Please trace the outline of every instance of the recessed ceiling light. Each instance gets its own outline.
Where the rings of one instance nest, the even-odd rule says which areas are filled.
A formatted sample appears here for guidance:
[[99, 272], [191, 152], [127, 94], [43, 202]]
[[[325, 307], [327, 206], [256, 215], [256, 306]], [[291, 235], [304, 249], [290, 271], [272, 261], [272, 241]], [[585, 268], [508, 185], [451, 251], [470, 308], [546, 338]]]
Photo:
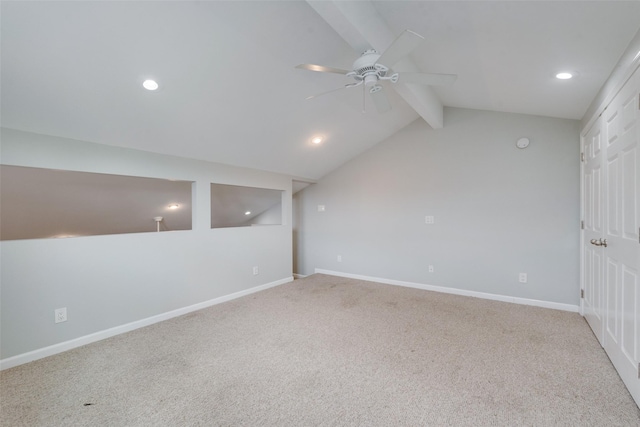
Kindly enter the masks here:
[[179, 208], [179, 204], [171, 204], [167, 207], [170, 209], [177, 209]]
[[250, 211], [246, 211], [245, 214], [245, 215], [249, 215], [252, 213]]
[[145, 80], [143, 83], [143, 87], [148, 90], [152, 91], [158, 89], [158, 84], [156, 81], [152, 80]]
[[316, 136], [312, 138], [311, 141], [314, 144], [320, 144], [323, 140], [324, 139], [320, 136]]
[[570, 79], [574, 76], [571, 73], [567, 72], [562, 72], [557, 74], [556, 73], [556, 78], [564, 80], [569, 79]]

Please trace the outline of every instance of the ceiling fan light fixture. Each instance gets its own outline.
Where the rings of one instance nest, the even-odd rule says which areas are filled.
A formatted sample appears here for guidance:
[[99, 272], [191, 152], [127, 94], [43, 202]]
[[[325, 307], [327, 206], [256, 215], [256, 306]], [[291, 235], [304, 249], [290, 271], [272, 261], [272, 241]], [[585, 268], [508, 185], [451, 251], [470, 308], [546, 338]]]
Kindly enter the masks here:
[[374, 85], [378, 82], [378, 78], [377, 74], [373, 74], [373, 73], [364, 76], [364, 82], [365, 86], [369, 86]]
[[323, 140], [323, 137], [321, 136], [316, 136], [311, 139], [311, 143], [312, 143], [316, 145], [320, 144]]

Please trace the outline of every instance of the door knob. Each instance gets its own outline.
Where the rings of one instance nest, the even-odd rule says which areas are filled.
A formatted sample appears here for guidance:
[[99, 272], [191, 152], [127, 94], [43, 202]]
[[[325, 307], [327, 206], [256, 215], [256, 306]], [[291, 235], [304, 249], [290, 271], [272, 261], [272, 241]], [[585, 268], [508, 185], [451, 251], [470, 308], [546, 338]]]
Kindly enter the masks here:
[[607, 241], [606, 239], [602, 240], [604, 239], [600, 239], [600, 246], [602, 246], [606, 248], [607, 246]]
[[596, 246], [600, 246], [607, 247], [607, 241], [605, 238], [604, 240], [600, 238], [601, 239], [592, 239], [591, 238], [590, 243]]

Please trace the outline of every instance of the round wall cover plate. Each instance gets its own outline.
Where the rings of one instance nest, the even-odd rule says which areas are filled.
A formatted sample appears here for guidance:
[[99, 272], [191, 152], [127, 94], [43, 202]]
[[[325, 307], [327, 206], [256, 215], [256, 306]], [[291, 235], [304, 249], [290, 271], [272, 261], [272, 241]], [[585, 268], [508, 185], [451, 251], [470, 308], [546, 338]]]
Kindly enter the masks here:
[[527, 148], [530, 142], [528, 138], [521, 138], [517, 140], [516, 145], [518, 148], [522, 149]]

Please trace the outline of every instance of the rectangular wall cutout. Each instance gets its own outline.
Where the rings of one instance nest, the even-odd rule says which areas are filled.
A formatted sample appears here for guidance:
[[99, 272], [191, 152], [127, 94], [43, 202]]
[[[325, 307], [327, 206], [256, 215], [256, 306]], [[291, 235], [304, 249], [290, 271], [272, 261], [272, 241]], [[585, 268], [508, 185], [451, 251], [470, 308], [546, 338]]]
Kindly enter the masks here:
[[192, 182], [162, 179], [16, 166], [0, 165], [0, 217], [0, 240], [12, 240], [71, 237], [179, 230], [192, 230]]
[[211, 228], [241, 227], [271, 225], [282, 225], [282, 204], [283, 190], [269, 189], [211, 183]]

